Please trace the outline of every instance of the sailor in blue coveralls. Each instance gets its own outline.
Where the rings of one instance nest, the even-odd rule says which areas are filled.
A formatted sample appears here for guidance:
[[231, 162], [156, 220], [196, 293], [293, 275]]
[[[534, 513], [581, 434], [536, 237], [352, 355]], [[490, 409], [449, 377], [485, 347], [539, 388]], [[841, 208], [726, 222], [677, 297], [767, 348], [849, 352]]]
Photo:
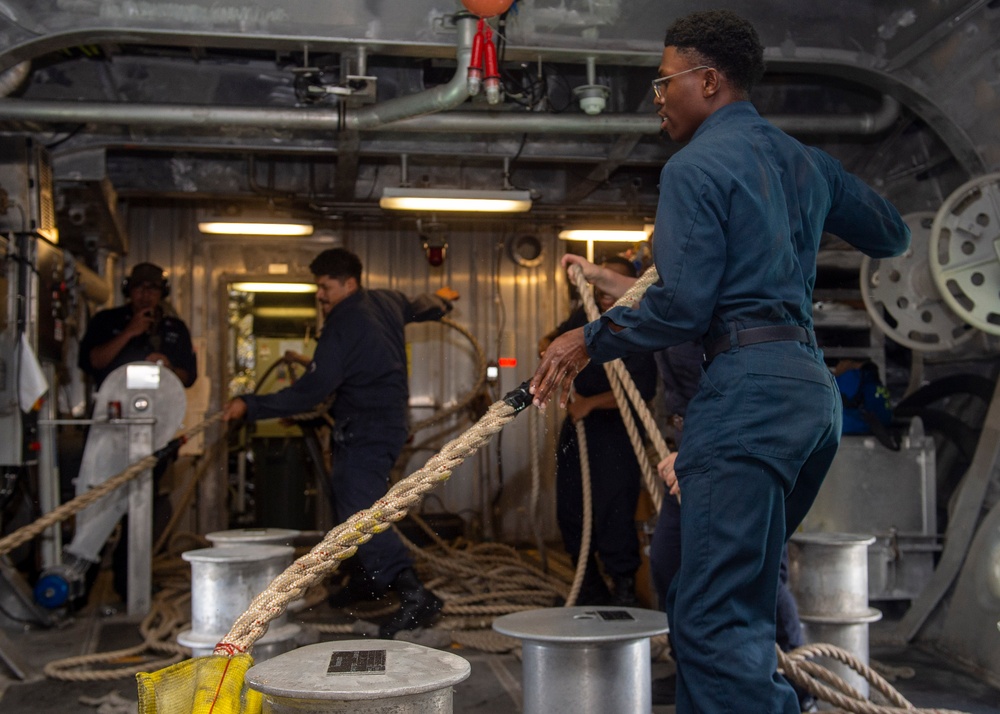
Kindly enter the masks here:
[[[386, 495], [390, 471], [407, 438], [408, 382], [404, 329], [406, 323], [439, 319], [452, 309], [450, 300], [459, 296], [445, 287], [434, 295], [422, 295], [413, 300], [395, 290], [367, 290], [360, 287], [362, 264], [356, 255], [340, 247], [324, 251], [309, 265], [317, 284], [317, 300], [325, 318], [313, 358], [305, 374], [290, 387], [269, 395], [247, 395], [231, 400], [225, 407], [223, 420], [256, 420], [307, 413], [335, 393], [336, 397], [329, 411], [333, 418], [333, 468], [329, 477], [335, 514], [341, 522]], [[401, 609], [379, 629], [381, 638], [392, 638], [397, 632], [424, 626], [441, 610], [442, 602], [422, 586], [412, 567], [412, 560], [395, 532], [387, 530], [360, 547], [356, 556], [380, 595], [391, 586], [400, 595]]]
[[188, 328], [180, 318], [165, 312], [161, 301], [169, 295], [169, 283], [162, 268], [151, 263], [141, 263], [134, 266], [129, 276], [123, 281], [122, 290], [128, 301], [125, 305], [100, 311], [91, 318], [80, 344], [78, 366], [94, 379], [94, 389], [99, 389], [105, 378], [119, 366], [140, 361], [160, 362], [176, 374], [185, 388], [192, 386], [197, 376], [197, 360]]
[[815, 343], [811, 307], [820, 237], [827, 230], [877, 259], [902, 253], [909, 245], [909, 231], [895, 208], [825, 153], [797, 142], [760, 117], [747, 97], [763, 73], [763, 50], [754, 27], [730, 11], [707, 11], [677, 20], [667, 31], [654, 100], [665, 131], [684, 146], [662, 168], [653, 253], [659, 278], [635, 309], [613, 308], [585, 327], [567, 333], [551, 344], [530, 383], [536, 405], [541, 406], [558, 390], [564, 402], [574, 375], [590, 360], [602, 362], [637, 352], [658, 350], [700, 337], [707, 352], [698, 390], [686, 411], [684, 444], [668, 477], [672, 491], [683, 493], [681, 566], [668, 594], [667, 609], [677, 648], [677, 712], [799, 712], [796, 693], [776, 671], [775, 604], [782, 547], [811, 506], [837, 449], [841, 430], [841, 402], [837, 387]]
[[[96, 392], [111, 373], [121, 366], [142, 361], [157, 362], [174, 373], [185, 388], [191, 387], [197, 378], [197, 357], [187, 325], [169, 309], [164, 309], [164, 300], [170, 295], [170, 284], [162, 267], [152, 263], [137, 263], [122, 284], [122, 292], [127, 301], [124, 305], [100, 311], [91, 318], [80, 344], [77, 366], [92, 378]], [[172, 512], [169, 492], [161, 489], [161, 477], [176, 459], [175, 455], [160, 460], [152, 469], [156, 488], [152, 511], [154, 539], [158, 537], [168, 525]], [[114, 587], [120, 597], [127, 600], [128, 562], [128, 514], [123, 519], [123, 533], [112, 553]], [[74, 556], [70, 545], [65, 556]], [[106, 405], [96, 405], [96, 409], [103, 409]]]

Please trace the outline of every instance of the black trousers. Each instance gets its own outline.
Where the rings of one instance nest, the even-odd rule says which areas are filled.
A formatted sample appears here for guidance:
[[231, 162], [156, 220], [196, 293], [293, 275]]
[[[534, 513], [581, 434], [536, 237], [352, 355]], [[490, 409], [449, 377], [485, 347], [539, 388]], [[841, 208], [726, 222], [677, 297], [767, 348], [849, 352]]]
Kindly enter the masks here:
[[[589, 456], [593, 510], [590, 554], [597, 554], [609, 576], [633, 576], [640, 565], [639, 542], [635, 516], [641, 485], [641, 472], [622, 420], [616, 409], [591, 413], [585, 420]], [[575, 425], [567, 418], [561, 430], [557, 459], [557, 519], [567, 552], [575, 559], [579, 558], [583, 523], [583, 497], [581, 464]]]
[[[339, 419], [333, 434], [333, 465], [329, 479], [332, 507], [340, 524], [359, 511], [368, 508], [387, 493], [390, 472], [401, 451], [407, 437], [406, 425], [398, 419], [381, 419], [376, 417]], [[355, 558], [374, 583], [377, 592], [383, 592], [402, 570], [412, 566], [413, 562], [405, 547], [392, 529], [387, 529], [359, 547]]]

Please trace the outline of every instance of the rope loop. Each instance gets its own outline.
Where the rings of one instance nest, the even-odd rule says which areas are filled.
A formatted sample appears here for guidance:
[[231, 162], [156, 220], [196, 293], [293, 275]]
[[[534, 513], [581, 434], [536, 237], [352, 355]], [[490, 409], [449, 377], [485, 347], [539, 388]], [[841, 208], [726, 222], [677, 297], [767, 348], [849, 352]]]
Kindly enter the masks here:
[[[778, 668], [790, 681], [823, 701], [831, 703], [842, 711], [858, 714], [966, 714], [955, 710], [935, 709], [917, 709], [873, 669], [864, 663], [851, 652], [828, 643], [816, 643], [805, 645], [787, 653], [776, 647], [778, 660]], [[890, 704], [886, 705], [876, 704], [865, 697], [847, 682], [829, 669], [810, 659], [820, 656], [839, 661], [862, 676]]]

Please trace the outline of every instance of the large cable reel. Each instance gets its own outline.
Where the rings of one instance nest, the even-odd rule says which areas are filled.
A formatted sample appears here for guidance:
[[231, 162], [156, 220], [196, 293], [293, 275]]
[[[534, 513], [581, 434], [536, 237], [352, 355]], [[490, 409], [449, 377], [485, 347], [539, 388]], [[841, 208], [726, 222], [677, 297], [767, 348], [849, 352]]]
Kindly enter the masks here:
[[1000, 335], [1000, 173], [993, 173], [972, 180], [962, 185], [949, 196], [936, 214], [931, 230], [929, 257], [933, 278], [946, 302], [964, 321], [991, 335]]
[[929, 263], [930, 239], [935, 213], [929, 211], [908, 214], [902, 217], [911, 231], [911, 244], [908, 250], [899, 256], [881, 259], [863, 258], [860, 270], [860, 287], [866, 309], [872, 319], [885, 334], [899, 344], [921, 352], [947, 351], [970, 339], [977, 332], [945, 304], [935, 282]]

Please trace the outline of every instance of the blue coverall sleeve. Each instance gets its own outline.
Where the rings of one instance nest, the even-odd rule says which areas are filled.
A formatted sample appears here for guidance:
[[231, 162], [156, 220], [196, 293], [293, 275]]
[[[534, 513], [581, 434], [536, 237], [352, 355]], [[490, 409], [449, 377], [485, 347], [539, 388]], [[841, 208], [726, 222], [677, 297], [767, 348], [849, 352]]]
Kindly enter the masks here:
[[824, 225], [825, 230], [837, 236], [867, 255], [877, 259], [903, 254], [910, 244], [910, 231], [893, 206], [857, 177], [846, 172], [838, 161], [821, 150], [812, 148], [813, 154], [826, 173], [831, 190], [831, 208]]
[[424, 293], [408, 301], [407, 317], [406, 322], [419, 322], [439, 320], [451, 311], [453, 306], [451, 302], [434, 294]]
[[451, 311], [453, 306], [451, 302], [435, 294], [429, 293], [422, 293], [411, 299], [404, 293], [396, 290], [386, 289], [371, 290], [368, 295], [374, 299], [383, 301], [382, 305], [391, 304], [393, 310], [402, 317], [403, 324], [439, 320]]
[[726, 236], [728, 207], [725, 198], [701, 169], [684, 161], [670, 161], [662, 169], [653, 245], [653, 256], [660, 280], [648, 288], [637, 308], [613, 308], [584, 328], [588, 353], [593, 360], [600, 363], [628, 354], [653, 351], [700, 337], [707, 331], [726, 266]]
[[247, 421], [253, 421], [270, 418], [287, 417], [313, 410], [335, 392], [343, 381], [343, 359], [338, 350], [337, 340], [332, 335], [325, 339], [321, 337], [312, 360], [305, 374], [292, 385], [276, 393], [265, 395], [250, 395], [243, 397], [247, 405]]

